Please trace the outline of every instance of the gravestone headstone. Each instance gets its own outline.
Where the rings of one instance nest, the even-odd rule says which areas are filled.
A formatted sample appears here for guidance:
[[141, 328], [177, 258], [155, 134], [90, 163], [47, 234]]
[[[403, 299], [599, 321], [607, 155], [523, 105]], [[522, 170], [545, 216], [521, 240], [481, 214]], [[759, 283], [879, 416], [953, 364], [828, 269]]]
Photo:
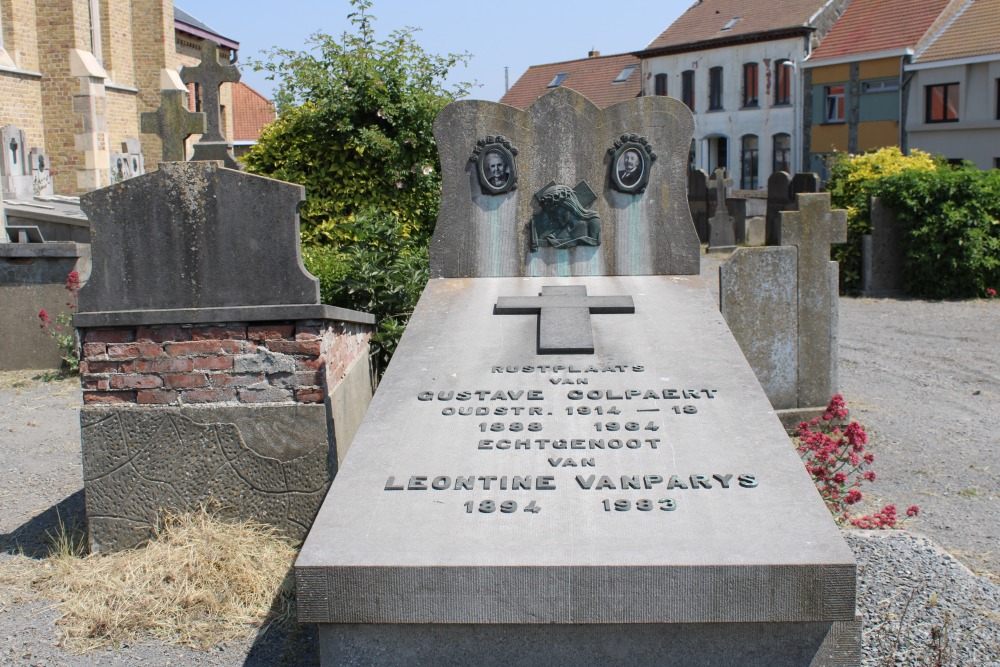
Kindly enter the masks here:
[[786, 172], [781, 171], [772, 173], [768, 180], [768, 189], [766, 219], [765, 244], [769, 246], [776, 246], [780, 244], [780, 212], [794, 207], [795, 199], [792, 189], [792, 176]]
[[905, 255], [903, 249], [904, 231], [893, 210], [885, 206], [880, 198], [874, 198], [871, 206], [872, 234], [863, 236], [862, 255], [862, 296], [878, 298], [901, 295], [904, 291], [903, 266]]
[[32, 192], [34, 196], [49, 196], [55, 193], [51, 176], [50, 164], [48, 155], [38, 148], [32, 148], [28, 157], [28, 163], [32, 178]]
[[818, 193], [821, 189], [821, 180], [818, 174], [810, 172], [801, 172], [795, 174], [792, 180], [791, 189], [792, 195]]
[[156, 135], [161, 138], [162, 152], [162, 160], [166, 162], [180, 162], [186, 160], [186, 149], [185, 142], [191, 135], [205, 132], [206, 116], [204, 112], [190, 112], [187, 108], [187, 92], [183, 90], [165, 89], [161, 91], [161, 106], [154, 112], [143, 112], [140, 118], [141, 132]]
[[223, 134], [221, 124], [220, 86], [226, 82], [237, 82], [241, 79], [239, 69], [233, 64], [220, 64], [219, 60], [220, 50], [219, 45], [205, 38], [202, 42], [201, 64], [194, 67], [186, 66], [181, 68], [180, 77], [185, 84], [196, 84], [202, 98], [202, 108], [205, 109], [206, 121], [205, 131], [194, 146], [193, 161], [213, 160], [222, 161], [226, 167], [236, 169], [238, 165], [232, 152], [232, 145]]
[[700, 242], [707, 243], [709, 238], [708, 215], [708, 200], [709, 196], [708, 181], [708, 176], [703, 169], [694, 169], [689, 172], [688, 193], [688, 199], [692, 217]]
[[130, 548], [148, 538], [163, 510], [192, 510], [204, 503], [218, 503], [223, 513], [274, 525], [293, 538], [304, 536], [371, 397], [368, 348], [373, 316], [320, 304], [318, 280], [306, 272], [300, 256], [298, 208], [305, 195], [301, 186], [225, 169], [212, 162], [162, 162], [158, 170], [85, 195], [81, 200], [93, 228], [92, 277], [79, 292], [79, 311], [74, 320], [83, 340], [81, 434], [89, 539], [94, 552]]
[[728, 190], [726, 186], [725, 169], [716, 169], [714, 181], [716, 185], [714, 189], [715, 212], [709, 221], [709, 252], [730, 252], [735, 249], [736, 239], [734, 219], [729, 209], [727, 196]]
[[33, 192], [34, 178], [28, 161], [30, 153], [26, 144], [26, 136], [24, 131], [11, 124], [0, 128], [0, 146], [3, 158], [0, 162], [0, 189], [5, 196], [16, 199], [31, 199]]
[[[860, 628], [855, 616], [855, 562], [731, 334], [695, 272], [701, 251], [686, 207], [685, 164], [694, 122], [684, 104], [666, 97], [641, 98], [600, 110], [571, 89], [556, 88], [524, 112], [489, 102], [458, 102], [441, 112], [434, 127], [442, 161], [444, 200], [432, 245], [430, 280], [296, 563], [299, 621], [319, 623], [322, 664], [618, 664], [624, 655], [634, 665], [848, 665], [860, 662]], [[538, 193], [554, 181], [570, 190], [583, 180], [597, 196], [594, 203], [557, 211], [567, 233], [600, 217], [601, 244], [529, 249]], [[646, 137], [659, 157], [649, 168], [646, 193], [626, 195], [609, 186], [615, 164], [606, 149], [629, 133]], [[468, 158], [479, 139], [499, 136], [517, 149], [518, 189], [491, 195]], [[671, 245], [663, 255], [647, 254], [632, 244], [650, 239]], [[773, 520], [775, 512], [795, 512], [795, 526]]]

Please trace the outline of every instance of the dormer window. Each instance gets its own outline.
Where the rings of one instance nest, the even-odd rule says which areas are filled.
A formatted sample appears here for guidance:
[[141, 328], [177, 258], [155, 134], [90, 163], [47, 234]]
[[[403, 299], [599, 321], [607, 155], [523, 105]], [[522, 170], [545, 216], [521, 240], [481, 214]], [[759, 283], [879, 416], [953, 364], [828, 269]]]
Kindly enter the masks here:
[[631, 65], [624, 68], [621, 72], [613, 81], [613, 83], [621, 83], [626, 81], [632, 74], [636, 70], [637, 66], [635, 65]]
[[552, 88], [557, 87], [565, 80], [568, 75], [567, 71], [562, 73], [558, 73], [554, 78], [547, 86], [547, 88]]

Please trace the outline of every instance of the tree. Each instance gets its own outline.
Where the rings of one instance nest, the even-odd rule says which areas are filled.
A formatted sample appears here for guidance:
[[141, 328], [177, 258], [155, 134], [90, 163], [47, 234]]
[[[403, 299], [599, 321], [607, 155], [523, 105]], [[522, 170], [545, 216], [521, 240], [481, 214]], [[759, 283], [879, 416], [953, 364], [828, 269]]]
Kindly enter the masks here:
[[449, 87], [443, 82], [451, 69], [469, 60], [467, 54], [430, 55], [416, 43], [413, 28], [393, 32], [385, 41], [376, 41], [370, 0], [351, 0], [356, 11], [348, 16], [356, 32], [343, 34], [339, 40], [319, 32], [311, 37], [311, 51], [271, 50], [266, 61], [253, 62], [255, 69], [269, 71], [269, 79], [278, 81], [276, 100], [279, 117], [263, 131], [258, 142], [244, 158], [247, 171], [305, 185], [307, 198], [301, 210], [303, 257], [307, 269], [319, 278], [323, 302], [373, 313], [379, 321], [372, 343], [372, 358], [377, 374], [385, 368], [428, 277], [427, 248], [437, 216], [441, 192], [439, 163], [432, 131], [435, 116], [448, 103], [467, 94], [470, 85], [462, 83]]
[[370, 0], [351, 0], [355, 10], [349, 17], [356, 32], [343, 34], [339, 40], [319, 32], [309, 39], [314, 48], [300, 52], [277, 48], [269, 52], [267, 60], [253, 62], [254, 68], [270, 72], [270, 79], [279, 81], [276, 96], [278, 119], [263, 131], [257, 145], [243, 158], [248, 171], [304, 185], [308, 196], [301, 213], [304, 242], [340, 246], [353, 241], [348, 225], [372, 209], [398, 218], [402, 235], [426, 243], [432, 232], [440, 199], [440, 174], [432, 128], [435, 115], [448, 103], [468, 93], [469, 84], [446, 85], [444, 80], [451, 69], [468, 61], [468, 54], [430, 55], [417, 44], [413, 28], [395, 31], [385, 41], [376, 41]]

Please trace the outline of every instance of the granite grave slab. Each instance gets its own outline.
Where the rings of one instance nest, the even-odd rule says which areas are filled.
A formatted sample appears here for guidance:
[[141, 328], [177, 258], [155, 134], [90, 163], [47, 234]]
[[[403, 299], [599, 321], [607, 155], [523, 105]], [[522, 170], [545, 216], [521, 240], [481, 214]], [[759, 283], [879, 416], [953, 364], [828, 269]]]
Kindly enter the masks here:
[[[296, 562], [299, 621], [319, 623], [323, 665], [481, 664], [632, 665], [846, 666], [860, 663], [860, 626], [855, 613], [855, 562], [725, 321], [696, 272], [700, 250], [689, 214], [668, 215], [686, 201], [685, 164], [692, 128], [690, 111], [671, 98], [644, 98], [622, 103], [602, 118], [585, 98], [560, 87], [523, 112], [488, 102], [462, 102], [444, 109], [438, 121], [445, 199], [432, 247], [430, 280]], [[554, 245], [532, 248], [532, 225], [547, 214]], [[681, 234], [664, 255], [640, 244], [669, 238]], [[642, 170], [648, 185], [642, 193], [629, 167]], [[658, 159], [641, 152], [646, 137]]]

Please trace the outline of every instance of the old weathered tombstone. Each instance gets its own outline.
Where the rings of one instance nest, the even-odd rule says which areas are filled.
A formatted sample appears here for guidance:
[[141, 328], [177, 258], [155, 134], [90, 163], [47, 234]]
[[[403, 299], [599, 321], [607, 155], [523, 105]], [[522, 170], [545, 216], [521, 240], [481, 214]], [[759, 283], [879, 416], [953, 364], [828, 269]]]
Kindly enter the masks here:
[[688, 201], [694, 223], [700, 242], [707, 243], [709, 239], [708, 210], [709, 191], [708, 186], [708, 176], [704, 170], [696, 169], [689, 171], [688, 186]]
[[368, 350], [373, 316], [320, 304], [318, 281], [302, 267], [297, 210], [304, 197], [303, 187], [226, 169], [213, 162], [164, 162], [157, 171], [86, 195], [82, 199], [93, 229], [93, 272], [80, 294], [75, 324], [83, 338], [81, 433], [89, 541], [95, 552], [127, 548], [147, 539], [163, 510], [188, 510], [213, 501], [231, 515], [275, 525], [293, 537], [303, 537], [371, 396]]
[[31, 148], [28, 158], [28, 164], [32, 179], [32, 194], [35, 196], [47, 196], [54, 194], [54, 188], [52, 180], [49, 159], [48, 155], [38, 148]]
[[[485, 664], [784, 665], [839, 666], [860, 663], [860, 628], [855, 616], [855, 562], [698, 274], [700, 249], [685, 199], [686, 158], [694, 123], [690, 111], [676, 99], [646, 96], [601, 110], [568, 88], [556, 88], [524, 111], [488, 102], [463, 101], [445, 107], [434, 124], [443, 176], [443, 202], [431, 250], [431, 278], [296, 563], [298, 620], [319, 623], [323, 665]], [[622, 136], [642, 137], [659, 158], [642, 166], [650, 177], [644, 193], [622, 193], [614, 181]], [[482, 185], [496, 174], [514, 174], [518, 188], [494, 193]], [[794, 525], [774, 519], [776, 512], [795, 513]], [[582, 204], [580, 191], [595, 193], [593, 204]]]
[[893, 210], [885, 206], [880, 198], [874, 198], [871, 207], [872, 234], [862, 237], [862, 295], [866, 297], [881, 298], [901, 295], [904, 291], [903, 264], [905, 257], [903, 249], [904, 231]]
[[791, 192], [793, 196], [800, 194], [818, 193], [821, 189], [821, 181], [818, 174], [809, 172], [801, 172], [795, 174], [792, 179], [791, 188]]
[[837, 339], [839, 304], [837, 263], [830, 261], [830, 244], [846, 242], [846, 211], [830, 211], [830, 194], [804, 194], [797, 197], [799, 211], [781, 211], [779, 247], [739, 249], [720, 270], [720, 307], [729, 326], [775, 409], [782, 411], [782, 420], [791, 425], [823, 409], [837, 389]]
[[162, 140], [162, 161], [183, 161], [187, 158], [185, 142], [190, 135], [204, 133], [206, 125], [206, 114], [202, 112], [189, 112], [187, 108], [187, 94], [186, 90], [164, 89], [161, 92], [161, 106], [154, 112], [143, 112], [140, 118], [141, 132], [156, 135]]
[[34, 180], [28, 160], [30, 153], [27, 145], [25, 132], [13, 125], [8, 125], [0, 128], [0, 149], [2, 149], [2, 160], [0, 160], [0, 190], [2, 194], [12, 199], [30, 199], [33, 195], [33, 188]]
[[709, 252], [730, 252], [734, 250], [736, 243], [735, 224], [728, 205], [729, 199], [727, 195], [728, 191], [727, 183], [731, 183], [731, 180], [725, 178], [725, 169], [716, 169], [714, 181], [715, 185], [714, 190], [715, 211], [709, 222]]
[[232, 143], [223, 135], [221, 125], [220, 86], [226, 82], [237, 82], [241, 79], [239, 69], [233, 64], [219, 64], [220, 47], [216, 42], [206, 39], [202, 43], [202, 53], [200, 65], [194, 67], [186, 66], [181, 68], [180, 77], [185, 84], [195, 84], [202, 95], [202, 106], [206, 114], [206, 126], [204, 132], [193, 148], [192, 161], [215, 160], [222, 161], [227, 168], [240, 168], [234, 157]]
[[776, 246], [780, 244], [780, 212], [794, 208], [795, 204], [795, 198], [792, 192], [792, 176], [786, 172], [779, 171], [771, 174], [768, 180], [768, 190], [766, 220], [765, 244], [769, 246]]
[[755, 216], [750, 218], [746, 221], [745, 228], [745, 238], [743, 243], [748, 246], [761, 246], [765, 245], [766, 224], [766, 218], [762, 216]]

